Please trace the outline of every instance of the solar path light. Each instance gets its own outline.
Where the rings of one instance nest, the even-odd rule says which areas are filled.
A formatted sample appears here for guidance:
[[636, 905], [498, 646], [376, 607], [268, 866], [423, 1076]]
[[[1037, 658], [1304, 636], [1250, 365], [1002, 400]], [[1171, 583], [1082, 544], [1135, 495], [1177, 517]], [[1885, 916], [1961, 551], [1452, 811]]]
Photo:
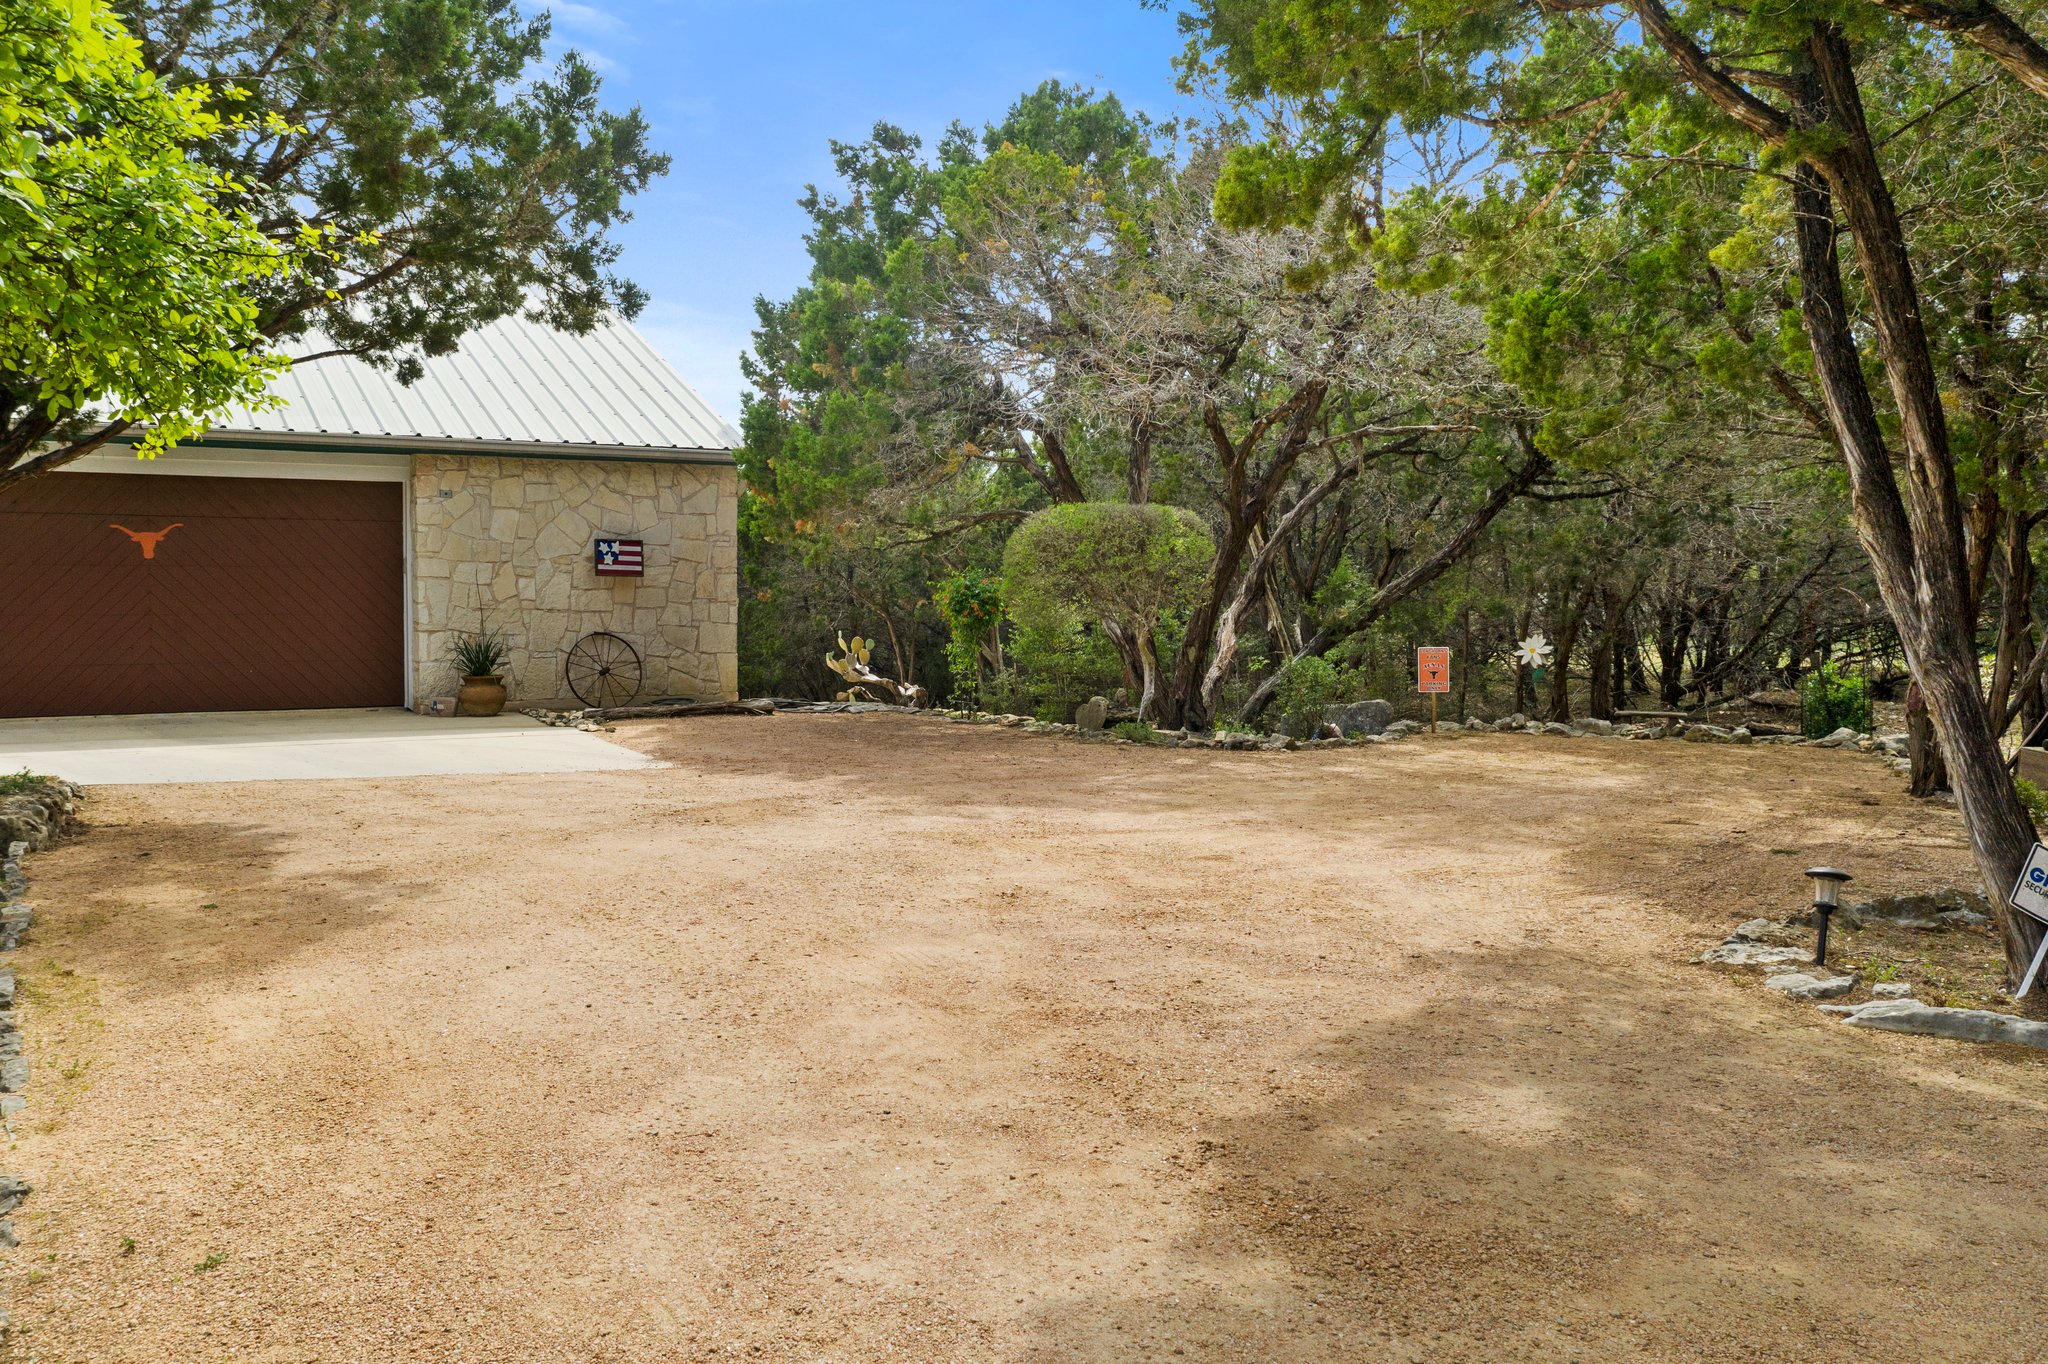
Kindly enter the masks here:
[[1831, 867], [1817, 867], [1806, 870], [1805, 875], [1813, 881], [1814, 910], [1818, 920], [1818, 935], [1814, 965], [1825, 966], [1830, 919], [1831, 914], [1838, 908], [1840, 886], [1853, 878], [1850, 873]]

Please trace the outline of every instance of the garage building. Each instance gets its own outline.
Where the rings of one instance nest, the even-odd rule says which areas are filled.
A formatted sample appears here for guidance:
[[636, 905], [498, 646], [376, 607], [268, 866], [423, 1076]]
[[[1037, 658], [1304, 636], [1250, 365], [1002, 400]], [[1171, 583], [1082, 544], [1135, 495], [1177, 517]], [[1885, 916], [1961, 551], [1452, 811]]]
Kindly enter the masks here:
[[479, 329], [411, 386], [348, 356], [302, 363], [274, 386], [280, 408], [239, 414], [203, 439], [147, 462], [116, 445], [0, 496], [0, 717], [399, 706], [453, 693], [456, 681], [448, 650], [463, 631], [500, 629], [513, 649], [506, 682], [515, 704], [573, 704], [565, 670], [576, 643], [599, 632], [628, 647], [640, 667], [639, 697], [732, 698], [737, 688], [737, 436], [631, 326], [616, 320], [581, 338], [513, 317]]

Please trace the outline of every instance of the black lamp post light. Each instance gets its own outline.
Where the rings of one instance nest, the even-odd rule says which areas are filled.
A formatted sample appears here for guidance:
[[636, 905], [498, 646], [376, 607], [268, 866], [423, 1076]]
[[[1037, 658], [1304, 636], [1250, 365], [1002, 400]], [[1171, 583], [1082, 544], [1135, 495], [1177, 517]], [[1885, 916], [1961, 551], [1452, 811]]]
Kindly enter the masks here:
[[1831, 867], [1816, 867], [1806, 870], [1805, 875], [1813, 881], [1814, 908], [1818, 925], [1818, 935], [1814, 965], [1825, 966], [1831, 914], [1839, 907], [1840, 885], [1853, 879], [1850, 873]]

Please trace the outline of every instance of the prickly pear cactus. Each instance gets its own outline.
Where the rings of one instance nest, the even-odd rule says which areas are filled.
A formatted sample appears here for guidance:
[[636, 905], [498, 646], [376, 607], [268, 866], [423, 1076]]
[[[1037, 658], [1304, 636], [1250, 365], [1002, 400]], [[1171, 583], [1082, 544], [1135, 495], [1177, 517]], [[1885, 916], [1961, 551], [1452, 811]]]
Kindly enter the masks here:
[[855, 634], [850, 641], [843, 635], [835, 636], [841, 653], [837, 655], [828, 652], [824, 661], [828, 668], [851, 684], [847, 690], [838, 693], [835, 699], [846, 701], [873, 701], [878, 690], [893, 704], [922, 707], [926, 702], [926, 694], [923, 688], [914, 684], [898, 682], [877, 673], [870, 666], [873, 641]]

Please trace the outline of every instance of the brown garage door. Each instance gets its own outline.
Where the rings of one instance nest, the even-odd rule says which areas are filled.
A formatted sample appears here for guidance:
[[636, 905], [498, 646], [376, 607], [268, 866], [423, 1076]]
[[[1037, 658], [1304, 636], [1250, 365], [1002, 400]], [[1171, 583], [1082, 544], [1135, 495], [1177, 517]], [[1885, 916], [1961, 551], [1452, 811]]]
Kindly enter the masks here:
[[402, 484], [59, 471], [0, 496], [0, 715], [23, 716], [376, 706], [403, 704]]

